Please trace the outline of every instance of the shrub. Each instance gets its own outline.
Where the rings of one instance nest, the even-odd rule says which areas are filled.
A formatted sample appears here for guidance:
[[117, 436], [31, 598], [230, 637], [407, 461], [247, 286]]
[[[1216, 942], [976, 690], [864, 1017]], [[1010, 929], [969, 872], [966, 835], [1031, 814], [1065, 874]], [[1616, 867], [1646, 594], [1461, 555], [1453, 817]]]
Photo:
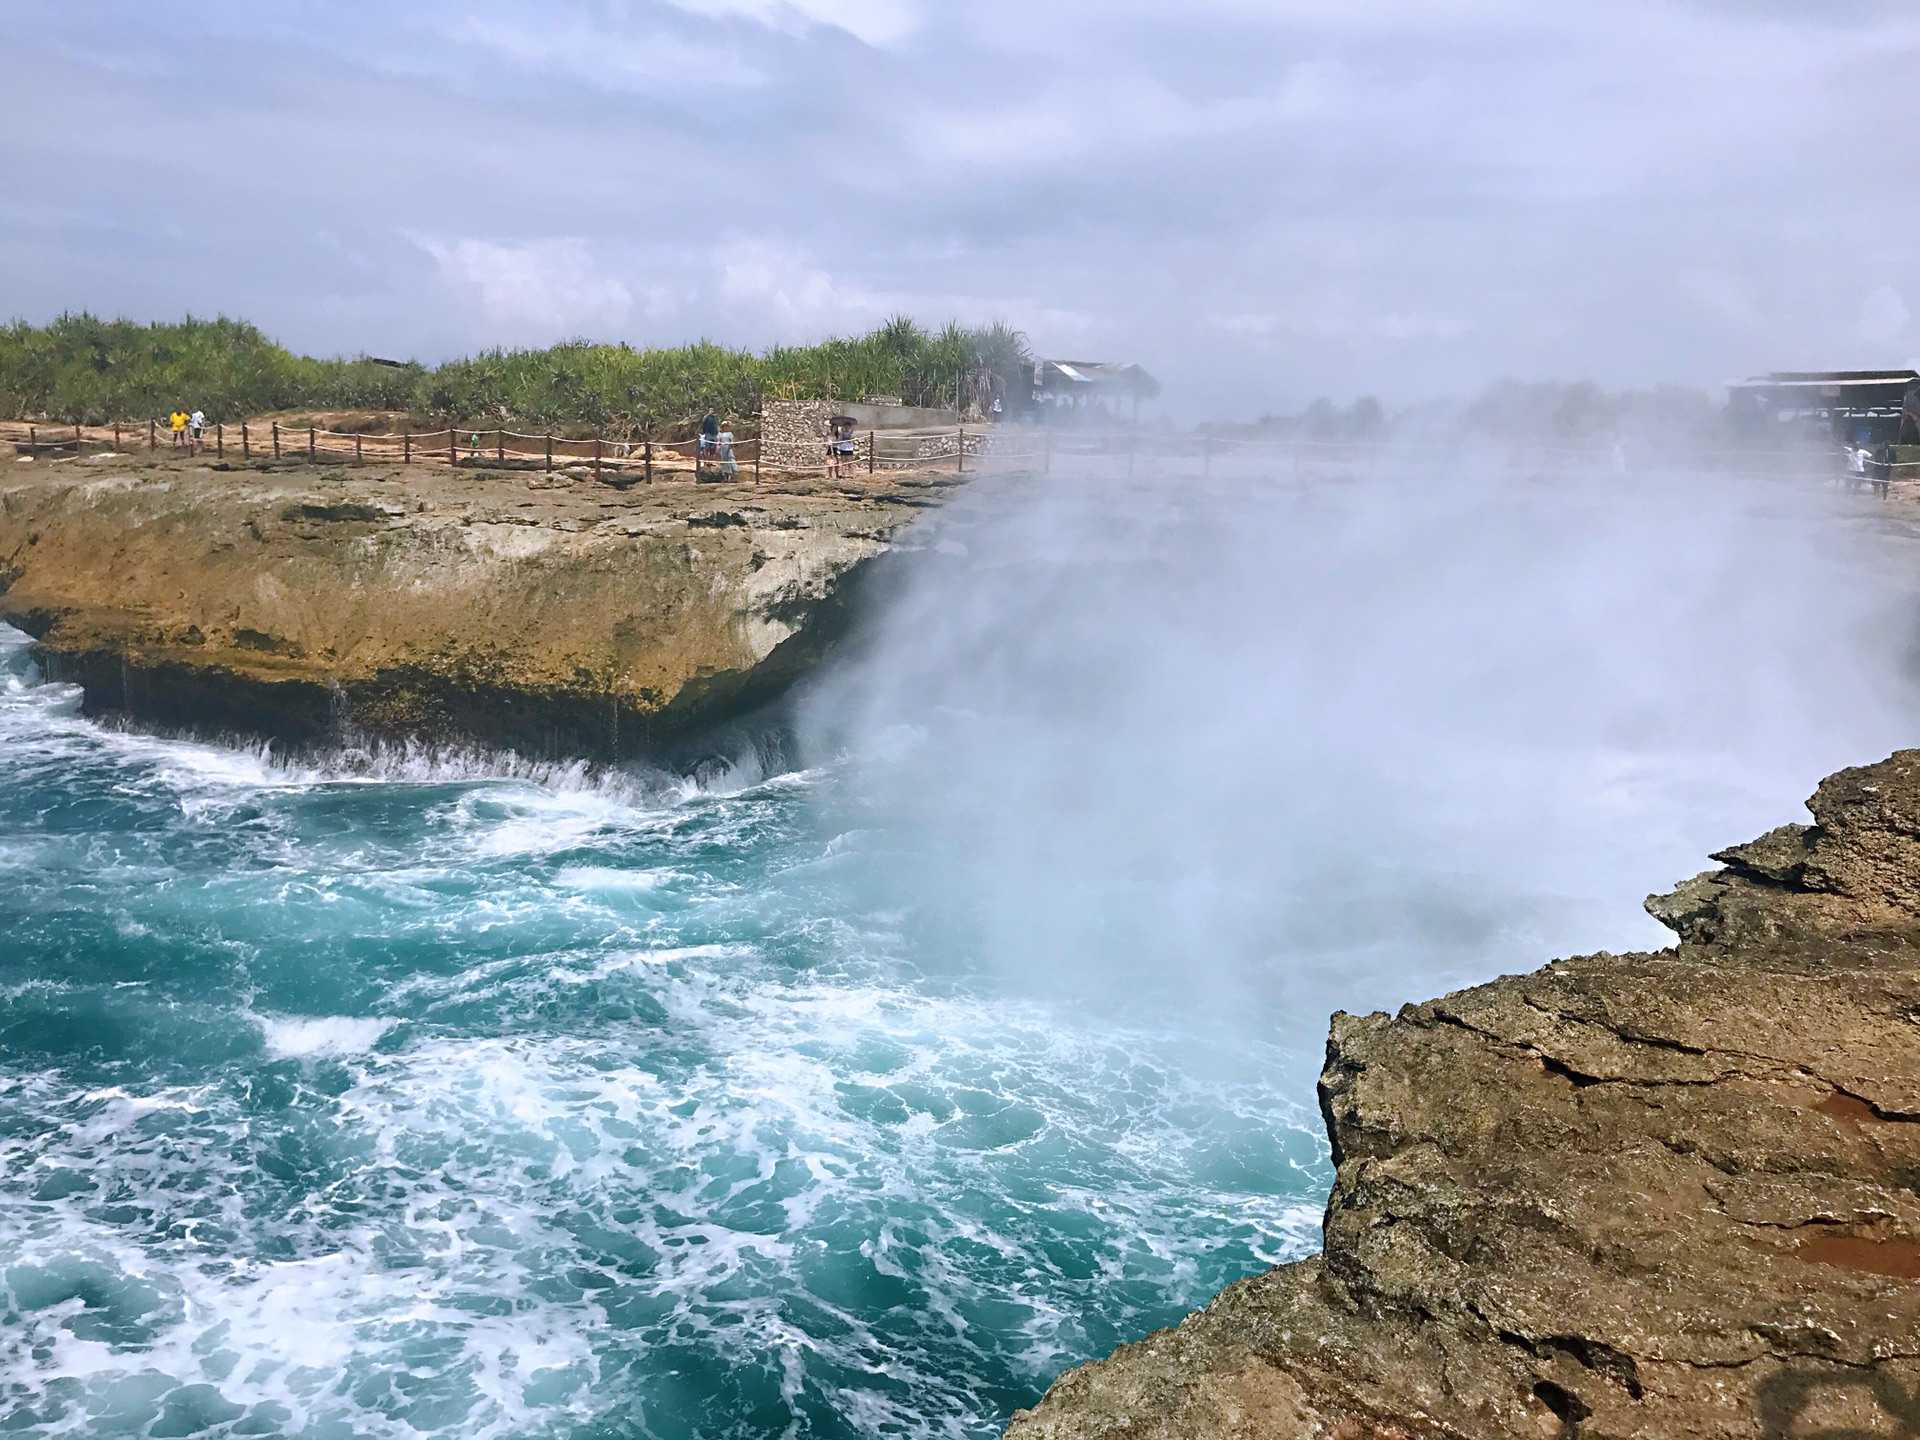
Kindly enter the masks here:
[[927, 332], [908, 317], [896, 317], [868, 335], [755, 353], [702, 342], [657, 350], [571, 340], [545, 349], [492, 350], [430, 368], [354, 358], [318, 359], [294, 355], [245, 322], [224, 318], [143, 325], [78, 313], [38, 327], [21, 322], [0, 329], [0, 416], [40, 416], [67, 423], [141, 422], [177, 408], [201, 409], [218, 422], [289, 409], [369, 409], [413, 412], [433, 424], [513, 425], [535, 430], [581, 427], [632, 437], [682, 438], [708, 409], [742, 418], [756, 414], [762, 397], [842, 399], [882, 392], [922, 406], [1027, 394], [1023, 379], [1032, 362], [1024, 336], [1004, 324]]

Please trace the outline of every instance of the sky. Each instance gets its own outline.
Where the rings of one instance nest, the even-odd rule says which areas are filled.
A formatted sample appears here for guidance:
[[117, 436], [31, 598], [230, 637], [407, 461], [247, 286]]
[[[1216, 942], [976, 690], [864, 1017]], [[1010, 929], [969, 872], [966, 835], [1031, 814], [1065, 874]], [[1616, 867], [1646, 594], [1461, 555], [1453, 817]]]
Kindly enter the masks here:
[[63, 0], [0, 6], [0, 317], [42, 321], [72, 308], [149, 320], [221, 313], [249, 318], [295, 350], [421, 358], [576, 337], [658, 346], [704, 337], [755, 348], [862, 331], [898, 312], [925, 322], [1010, 320], [1043, 355], [1141, 362], [1162, 379], [1169, 415], [1229, 419], [1373, 392], [1394, 403], [1470, 394], [1496, 377], [1708, 385], [1765, 369], [1905, 365], [1920, 353], [1920, 9], [1906, 0], [1181, 0], [972, 0], [199, 0]]

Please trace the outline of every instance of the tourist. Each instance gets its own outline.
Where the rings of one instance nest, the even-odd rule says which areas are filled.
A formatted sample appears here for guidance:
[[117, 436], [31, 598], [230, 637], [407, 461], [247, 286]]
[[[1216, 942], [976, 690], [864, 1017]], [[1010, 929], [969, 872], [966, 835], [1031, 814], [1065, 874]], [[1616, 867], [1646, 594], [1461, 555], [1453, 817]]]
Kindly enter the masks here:
[[189, 415], [185, 412], [175, 409], [168, 417], [171, 442], [176, 448], [184, 444]]
[[198, 444], [202, 441], [206, 423], [204, 413], [196, 408], [189, 417], [188, 428], [190, 449], [197, 449]]
[[1865, 488], [1867, 482], [1870, 453], [1864, 443], [1846, 446], [1847, 489], [1855, 491]]
[[854, 467], [857, 444], [855, 436], [856, 420], [849, 416], [834, 416], [829, 419], [828, 472], [830, 478], [838, 478], [851, 472]]
[[715, 437], [715, 446], [720, 462], [721, 477], [723, 481], [731, 481], [737, 476], [738, 468], [734, 451], [734, 436], [731, 429], [718, 431]]
[[703, 456], [711, 453], [715, 450], [720, 429], [718, 418], [713, 410], [709, 408], [700, 423], [698, 453]]

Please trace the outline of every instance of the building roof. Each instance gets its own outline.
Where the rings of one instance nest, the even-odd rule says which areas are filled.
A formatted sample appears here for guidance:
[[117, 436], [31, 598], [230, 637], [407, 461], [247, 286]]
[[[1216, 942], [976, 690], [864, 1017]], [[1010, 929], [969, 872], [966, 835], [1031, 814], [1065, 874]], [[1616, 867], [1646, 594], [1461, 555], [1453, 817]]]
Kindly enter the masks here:
[[1040, 359], [1035, 362], [1035, 384], [1038, 389], [1056, 393], [1115, 394], [1136, 395], [1149, 398], [1158, 394], [1160, 389], [1157, 380], [1137, 364], [1099, 361]]
[[1732, 383], [1730, 388], [1744, 389], [1823, 388], [1887, 385], [1904, 387], [1920, 379], [1920, 372], [1910, 369], [1900, 370], [1814, 372], [1774, 372]]

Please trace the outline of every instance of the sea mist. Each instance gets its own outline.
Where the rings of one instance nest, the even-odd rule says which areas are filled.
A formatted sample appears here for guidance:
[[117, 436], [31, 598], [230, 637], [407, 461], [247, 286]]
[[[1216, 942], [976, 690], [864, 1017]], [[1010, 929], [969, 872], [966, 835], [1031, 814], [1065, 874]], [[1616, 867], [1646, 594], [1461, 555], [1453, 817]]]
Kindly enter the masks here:
[[1671, 938], [1641, 912], [1641, 898], [1707, 866], [1707, 852], [1794, 818], [1819, 777], [1914, 739], [1913, 601], [1893, 539], [1853, 500], [1810, 481], [1694, 471], [1549, 473], [1486, 458], [1436, 462], [1388, 453], [1357, 478], [1295, 480], [1285, 460], [1225, 477], [1127, 480], [1117, 473], [981, 481], [933, 523], [878, 605], [858, 656], [808, 695], [801, 725], [815, 756], [846, 754], [872, 817], [901, 843], [883, 879], [904, 911], [932, 915], [1003, 984], [1104, 1006], [1188, 1016], [1204, 1033], [1284, 1036], [1310, 1076], [1330, 1009], [1391, 1007], [1574, 951], [1658, 947]]

